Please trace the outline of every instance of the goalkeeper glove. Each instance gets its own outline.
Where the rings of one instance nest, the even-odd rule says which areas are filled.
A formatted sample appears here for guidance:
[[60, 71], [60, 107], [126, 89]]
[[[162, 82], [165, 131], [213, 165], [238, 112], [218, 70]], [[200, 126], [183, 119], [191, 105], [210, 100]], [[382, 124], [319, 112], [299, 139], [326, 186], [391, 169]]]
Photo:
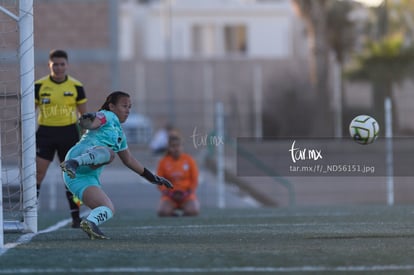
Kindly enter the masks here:
[[89, 112], [82, 115], [79, 119], [79, 124], [82, 128], [86, 129], [90, 129], [92, 126], [93, 122], [96, 117], [96, 113]]
[[155, 175], [147, 169], [145, 167], [142, 176], [150, 182], [161, 186], [163, 185], [171, 189], [173, 188], [173, 184], [165, 178]]

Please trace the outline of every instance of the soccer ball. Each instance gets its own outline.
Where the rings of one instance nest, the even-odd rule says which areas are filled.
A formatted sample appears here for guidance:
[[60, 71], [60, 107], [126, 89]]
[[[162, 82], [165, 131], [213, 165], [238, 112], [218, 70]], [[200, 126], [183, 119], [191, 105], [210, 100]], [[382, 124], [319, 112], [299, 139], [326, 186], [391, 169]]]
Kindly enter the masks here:
[[379, 125], [377, 121], [373, 117], [366, 115], [359, 115], [352, 120], [349, 126], [350, 135], [356, 143], [365, 144], [363, 145], [373, 143], [376, 139], [379, 133]]

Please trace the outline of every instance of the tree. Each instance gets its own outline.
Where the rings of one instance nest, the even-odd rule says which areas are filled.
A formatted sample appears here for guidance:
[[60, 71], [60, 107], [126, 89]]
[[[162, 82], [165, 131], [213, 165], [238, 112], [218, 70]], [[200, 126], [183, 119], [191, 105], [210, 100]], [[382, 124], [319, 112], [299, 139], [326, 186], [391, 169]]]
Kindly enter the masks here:
[[[344, 127], [343, 122], [343, 96], [345, 92], [343, 77], [344, 65], [349, 53], [354, 46], [356, 38], [355, 25], [353, 21], [351, 21], [351, 13], [353, 10], [354, 3], [347, 1], [330, 1], [329, 4], [327, 14], [327, 26], [328, 24], [327, 33], [328, 43], [331, 49], [334, 54], [335, 60], [332, 60], [337, 64], [332, 64], [336, 67], [332, 68], [337, 72], [337, 76], [333, 78], [335, 84], [333, 90], [337, 92], [339, 98], [335, 101], [334, 105], [338, 109], [334, 109], [335, 115], [335, 136], [339, 137], [343, 136], [343, 131]], [[340, 89], [337, 91], [337, 86]]]
[[310, 55], [310, 79], [313, 86], [312, 87], [318, 98], [319, 108], [315, 112], [317, 121], [323, 121], [323, 123], [318, 123], [315, 125], [323, 125], [323, 127], [315, 127], [315, 129], [318, 134], [322, 133], [324, 135], [332, 135], [332, 131], [333, 127], [326, 127], [326, 125], [332, 125], [331, 112], [330, 113], [329, 75], [329, 49], [327, 33], [327, 16], [328, 2], [331, 0], [291, 0], [296, 11], [304, 20], [306, 26], [309, 39]]
[[[332, 118], [333, 113], [340, 112], [335, 116], [341, 118], [335, 123], [342, 124], [342, 113], [337, 110], [330, 110], [331, 95], [329, 87], [330, 79], [332, 77], [331, 73], [330, 53], [333, 52], [337, 63], [339, 64], [339, 74], [341, 77], [347, 53], [353, 48], [355, 39], [354, 24], [349, 18], [354, 5], [351, 1], [325, 0], [292, 0], [297, 13], [304, 19], [307, 29], [310, 42], [310, 73], [312, 82], [322, 108], [321, 113], [322, 117], [317, 118], [318, 122], [325, 118]], [[344, 87], [342, 77], [340, 79], [340, 97], [342, 98]], [[324, 121], [323, 125], [333, 125], [333, 121], [329, 119]], [[343, 125], [336, 125], [340, 128]]]
[[[386, 97], [392, 98], [392, 85], [400, 83], [412, 73], [414, 61], [414, 47], [404, 47], [404, 36], [400, 34], [396, 35], [386, 37], [379, 41], [372, 41], [367, 44], [364, 52], [355, 56], [355, 61], [354, 66], [347, 71], [347, 75], [350, 79], [359, 80], [367, 80], [372, 83], [375, 111], [375, 115], [380, 125], [384, 125], [384, 111], [383, 104]], [[394, 125], [398, 121], [394, 113]]]
[[[355, 55], [353, 65], [347, 71], [346, 76], [352, 79], [369, 81], [372, 85], [373, 96], [374, 100], [374, 113], [380, 125], [384, 125], [384, 98], [389, 97], [392, 99], [393, 84], [399, 84], [405, 79], [411, 76], [414, 63], [414, 48], [412, 43], [414, 30], [411, 17], [414, 10], [414, 3], [411, 1], [390, 2], [385, 0], [382, 5], [375, 10], [377, 17], [376, 32], [373, 38], [367, 42], [363, 52]], [[392, 101], [394, 114], [393, 117], [394, 123], [398, 128], [397, 121], [398, 123], [396, 108], [394, 101]]]
[[318, 92], [322, 94], [327, 93], [327, 78], [326, 78], [328, 70], [328, 56], [329, 48], [327, 42], [327, 20], [326, 16], [327, 12], [327, 0], [316, 0], [312, 1], [306, 0], [293, 0], [294, 5], [296, 12], [305, 20], [309, 41], [309, 45], [311, 54], [310, 57], [310, 76], [312, 81], [317, 89]]
[[333, 51], [335, 55], [336, 60], [340, 63], [342, 67], [345, 62], [346, 56], [354, 46], [355, 35], [354, 28], [354, 23], [350, 20], [350, 16], [349, 16], [353, 9], [352, 3], [348, 1], [330, 1], [327, 11], [327, 37], [328, 43], [330, 47]]

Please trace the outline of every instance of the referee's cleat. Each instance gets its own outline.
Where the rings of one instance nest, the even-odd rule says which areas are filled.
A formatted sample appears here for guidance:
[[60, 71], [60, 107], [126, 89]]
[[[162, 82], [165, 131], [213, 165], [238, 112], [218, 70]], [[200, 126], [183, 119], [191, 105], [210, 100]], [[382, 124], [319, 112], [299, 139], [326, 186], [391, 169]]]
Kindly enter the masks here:
[[76, 170], [79, 165], [77, 161], [73, 159], [68, 159], [70, 160], [65, 161], [60, 164], [60, 166], [63, 172], [66, 172], [69, 177], [73, 179], [74, 178], [76, 177]]
[[76, 218], [72, 220], [72, 222], [71, 227], [74, 228], [80, 228], [80, 224], [81, 220], [80, 218]]
[[96, 239], [109, 239], [109, 237], [105, 236], [100, 230], [96, 224], [92, 222], [85, 219], [83, 219], [80, 224], [81, 229], [88, 235], [91, 240]]

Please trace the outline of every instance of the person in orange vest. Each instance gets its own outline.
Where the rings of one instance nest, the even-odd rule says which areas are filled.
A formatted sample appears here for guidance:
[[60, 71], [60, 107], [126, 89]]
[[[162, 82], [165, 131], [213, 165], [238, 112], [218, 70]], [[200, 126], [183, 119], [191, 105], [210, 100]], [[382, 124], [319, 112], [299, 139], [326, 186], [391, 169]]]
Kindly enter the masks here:
[[160, 159], [157, 170], [157, 175], [167, 179], [174, 185], [174, 189], [168, 189], [163, 186], [157, 186], [161, 192], [161, 197], [158, 210], [158, 216], [162, 217], [177, 216], [181, 213], [184, 216], [198, 216], [200, 209], [200, 204], [196, 194], [196, 190], [198, 186], [198, 167], [195, 160], [188, 154], [183, 152], [183, 148], [182, 139], [179, 134], [173, 132], [169, 137], [168, 144], [168, 148], [166, 154]]

